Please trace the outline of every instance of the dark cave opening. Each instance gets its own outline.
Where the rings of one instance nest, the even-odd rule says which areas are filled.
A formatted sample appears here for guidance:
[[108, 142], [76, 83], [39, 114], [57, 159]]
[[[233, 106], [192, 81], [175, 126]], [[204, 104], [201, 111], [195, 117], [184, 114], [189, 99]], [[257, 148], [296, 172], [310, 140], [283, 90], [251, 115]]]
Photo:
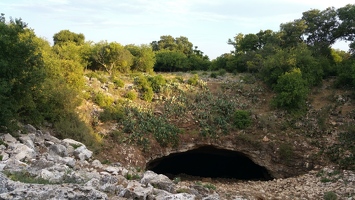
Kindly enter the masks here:
[[242, 180], [268, 180], [272, 179], [266, 168], [263, 167], [256, 164], [245, 155], [239, 152], [223, 149], [219, 149], [212, 146], [205, 146], [192, 150], [179, 153], [174, 153], [169, 155], [152, 161], [147, 164], [146, 169], [149, 170], [154, 171], [155, 173], [167, 175], [170, 179], [183, 174], [196, 177], [222, 178]]

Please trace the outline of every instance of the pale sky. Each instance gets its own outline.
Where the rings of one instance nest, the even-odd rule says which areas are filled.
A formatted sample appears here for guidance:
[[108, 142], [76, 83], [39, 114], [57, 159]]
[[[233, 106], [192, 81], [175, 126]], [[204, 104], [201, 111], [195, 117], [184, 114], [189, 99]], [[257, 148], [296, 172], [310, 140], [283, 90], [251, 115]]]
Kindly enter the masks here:
[[[279, 31], [279, 24], [289, 22], [301, 18], [303, 12], [312, 9], [324, 10], [328, 7], [340, 8], [348, 4], [353, 4], [352, 0], [325, 0], [319, 1], [307, 0], [191, 0], [0, 0], [0, 13], [4, 13], [7, 20], [11, 17], [20, 18], [34, 30], [37, 36], [45, 38], [52, 43], [53, 34], [66, 29], [76, 33], [84, 33], [86, 40], [97, 42], [101, 40], [115, 41], [123, 45], [132, 44], [146, 44], [159, 40], [161, 35], [170, 35], [174, 37], [186, 36], [191, 42], [212, 59], [229, 52], [234, 48], [227, 44], [228, 38], [232, 38], [239, 33], [256, 33], [262, 30], [270, 29], [274, 31]], [[348, 45], [343, 43], [334, 47], [346, 50]]]

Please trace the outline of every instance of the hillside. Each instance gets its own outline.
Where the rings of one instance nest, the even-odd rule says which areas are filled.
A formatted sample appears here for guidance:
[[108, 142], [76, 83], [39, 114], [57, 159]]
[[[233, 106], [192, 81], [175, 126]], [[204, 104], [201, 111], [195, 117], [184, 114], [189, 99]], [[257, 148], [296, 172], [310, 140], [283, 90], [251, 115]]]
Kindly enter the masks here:
[[[288, 177], [301, 174], [320, 166], [334, 165], [341, 168], [350, 169], [354, 167], [352, 151], [353, 138], [354, 110], [355, 106], [352, 100], [352, 92], [333, 88], [333, 79], [327, 79], [319, 86], [313, 88], [307, 100], [307, 110], [303, 113], [291, 113], [271, 107], [271, 101], [275, 95], [266, 85], [250, 74], [224, 74], [211, 79], [210, 72], [198, 72], [198, 80], [195, 85], [188, 84], [189, 80], [196, 75], [187, 73], [159, 74], [166, 79], [166, 83], [161, 84], [159, 92], [155, 92], [152, 102], [143, 101], [138, 97], [131, 101], [126, 96], [129, 91], [134, 92], [138, 95], [143, 95], [135, 81], [135, 76], [123, 76], [119, 78], [125, 81], [123, 87], [118, 87], [104, 75], [100, 75], [96, 78], [87, 78], [91, 96], [78, 111], [87, 122], [93, 125], [95, 131], [102, 139], [102, 145], [96, 155], [101, 161], [120, 162], [128, 166], [138, 166], [145, 169], [147, 163], [153, 160], [177, 152], [182, 152], [206, 145], [213, 145], [217, 147], [241, 152], [245, 154], [255, 162], [271, 171], [274, 177]], [[246, 111], [251, 123], [244, 127], [238, 128], [235, 121], [242, 120], [233, 118], [235, 111]], [[97, 94], [103, 94], [103, 99], [111, 99], [112, 106], [105, 105], [99, 106], [95, 100]], [[343, 137], [347, 137], [345, 141], [351, 143], [346, 148], [339, 148], [343, 141]]]

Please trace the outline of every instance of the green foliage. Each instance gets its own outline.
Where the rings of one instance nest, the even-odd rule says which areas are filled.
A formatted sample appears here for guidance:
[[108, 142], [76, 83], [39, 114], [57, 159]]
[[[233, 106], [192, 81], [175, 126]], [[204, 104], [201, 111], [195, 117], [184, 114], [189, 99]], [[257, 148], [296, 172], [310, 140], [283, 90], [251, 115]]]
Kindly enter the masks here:
[[159, 93], [162, 87], [166, 85], [166, 79], [161, 75], [156, 75], [158, 76], [149, 77], [148, 80], [149, 81], [152, 88], [154, 92]]
[[300, 69], [294, 69], [289, 72], [287, 72], [282, 75], [278, 78], [277, 83], [274, 88], [276, 92], [277, 93], [275, 98], [273, 99], [273, 103], [279, 108], [283, 108], [289, 110], [293, 110], [300, 109], [304, 108], [306, 99], [308, 94], [308, 90], [306, 81], [302, 78], [302, 75]]
[[136, 92], [132, 90], [130, 91], [128, 91], [125, 95], [126, 98], [132, 100], [132, 101], [138, 98], [136, 97], [138, 96]]
[[92, 65], [91, 63], [91, 68], [95, 68], [95, 66], [99, 66], [99, 68], [102, 68], [111, 75], [117, 72], [126, 73], [130, 71], [130, 68], [133, 64], [133, 60], [134, 58], [130, 51], [126, 49], [120, 44], [116, 42], [113, 42], [109, 43], [106, 41], [102, 41], [98, 43], [97, 43], [93, 46], [91, 54], [91, 58], [93, 61]]
[[250, 125], [252, 121], [251, 122], [250, 112], [242, 110], [236, 110], [233, 116], [234, 125], [238, 128], [240, 129], [244, 129], [246, 128]]
[[54, 124], [55, 134], [58, 138], [62, 139], [69, 138], [79, 141], [80, 141], [89, 146], [95, 147], [101, 142], [101, 138], [98, 137], [93, 131], [91, 127], [90, 127], [81, 120], [79, 118], [75, 113], [69, 113], [57, 122]]
[[218, 72], [218, 75], [223, 76], [228, 72], [224, 69], [220, 69]]
[[337, 200], [338, 198], [336, 194], [332, 191], [327, 191], [329, 192], [325, 192], [323, 198], [325, 200]]
[[99, 119], [104, 122], [111, 121], [119, 121], [123, 119], [125, 114], [123, 108], [120, 106], [110, 105], [112, 106], [105, 107], [104, 111], [99, 115]]
[[25, 119], [29, 122], [40, 122], [42, 118], [37, 109], [38, 105], [35, 98], [45, 77], [44, 63], [40, 51], [40, 45], [37, 38], [32, 30], [27, 28], [27, 24], [23, 22], [19, 19], [11, 20], [7, 24], [3, 15], [0, 24], [0, 98], [0, 128], [9, 127], [13, 124], [14, 126], [16, 120]]
[[135, 71], [144, 72], [150, 73], [153, 72], [153, 68], [156, 61], [155, 54], [153, 51], [151, 46], [147, 45], [142, 45], [138, 46], [134, 45], [128, 45], [124, 47], [134, 56], [133, 60], [133, 64], [131, 67], [131, 71]]
[[85, 36], [81, 33], [77, 34], [78, 33], [74, 33], [68, 30], [61, 30], [61, 31], [55, 34], [54, 35], [53, 37], [54, 45], [62, 45], [69, 42], [73, 42], [77, 45], [81, 45], [83, 44], [85, 40]]
[[119, 122], [123, 127], [123, 132], [129, 135], [128, 142], [138, 144], [136, 145], [142, 146], [144, 151], [149, 151], [149, 135], [152, 135], [155, 140], [163, 147], [170, 146], [176, 146], [179, 141], [178, 135], [180, 131], [178, 128], [168, 122], [167, 118], [160, 116], [156, 116], [149, 110], [141, 110], [134, 107], [126, 106], [125, 109], [125, 119]]
[[158, 51], [155, 53], [156, 57], [156, 62], [154, 68], [155, 71], [168, 71], [172, 72], [179, 71], [187, 71], [188, 62], [187, 57], [184, 53], [176, 51], [172, 51], [160, 50], [162, 51]]
[[25, 183], [36, 184], [50, 184], [52, 183], [48, 180], [42, 178], [38, 178], [32, 175], [28, 172], [27, 171], [11, 172], [5, 171], [4, 173], [13, 181], [17, 181]]
[[115, 78], [113, 80], [114, 85], [119, 88], [123, 88], [125, 84], [121, 79]]
[[212, 72], [210, 75], [211, 78], [217, 78], [217, 73], [216, 72]]
[[195, 86], [199, 85], [198, 84], [199, 78], [198, 74], [194, 74], [193, 76], [189, 78], [187, 82], [188, 82], [188, 84]]
[[348, 87], [352, 88], [355, 87], [355, 61], [353, 60], [347, 60], [340, 64], [340, 65], [338, 68], [338, 76], [335, 84], [336, 84], [337, 87]]
[[151, 86], [150, 81], [149, 83], [148, 78], [143, 75], [139, 75], [139, 76], [135, 78], [135, 83], [137, 86], [137, 87], [142, 94], [141, 97], [142, 99], [149, 102], [152, 101], [154, 93], [153, 92], [153, 88]]
[[114, 102], [114, 100], [112, 96], [107, 95], [103, 94], [105, 93], [99, 92], [95, 94], [94, 99], [93, 99], [95, 103], [101, 107], [107, 107], [111, 106]]

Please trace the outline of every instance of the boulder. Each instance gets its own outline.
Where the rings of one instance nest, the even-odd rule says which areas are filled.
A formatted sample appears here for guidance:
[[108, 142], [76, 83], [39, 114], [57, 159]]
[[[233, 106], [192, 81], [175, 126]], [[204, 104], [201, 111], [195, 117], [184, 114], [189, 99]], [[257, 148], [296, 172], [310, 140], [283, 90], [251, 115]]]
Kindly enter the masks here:
[[81, 160], [82, 161], [89, 159], [92, 156], [93, 152], [87, 149], [85, 145], [84, 145], [82, 146], [81, 146], [75, 149], [74, 154], [74, 155], [76, 158]]
[[142, 179], [141, 178], [141, 183], [146, 185], [149, 184], [153, 185], [156, 188], [168, 191], [169, 192], [174, 192], [175, 185], [167, 176], [160, 174], [159, 175], [152, 171], [149, 171], [149, 170], [145, 172]]
[[37, 129], [33, 126], [29, 124], [25, 125], [24, 124], [24, 129], [29, 133], [36, 133]]
[[15, 143], [10, 145], [10, 147], [12, 150], [13, 148], [11, 157], [13, 157], [17, 160], [21, 160], [20, 161], [25, 159], [30, 160], [35, 158], [36, 156], [36, 152], [32, 149], [26, 145], [19, 143]]
[[16, 143], [17, 142], [16, 138], [15, 138], [11, 135], [7, 133], [8, 134], [4, 134], [1, 138], [4, 142], [9, 144], [12, 143]]
[[56, 155], [61, 157], [65, 157], [68, 156], [67, 148], [64, 145], [60, 144], [52, 144], [49, 148], [49, 154], [52, 155]]
[[35, 150], [35, 146], [33, 140], [32, 141], [33, 134], [28, 134], [30, 135], [23, 135], [20, 137], [19, 138], [20, 141], [27, 146], [32, 149]]

